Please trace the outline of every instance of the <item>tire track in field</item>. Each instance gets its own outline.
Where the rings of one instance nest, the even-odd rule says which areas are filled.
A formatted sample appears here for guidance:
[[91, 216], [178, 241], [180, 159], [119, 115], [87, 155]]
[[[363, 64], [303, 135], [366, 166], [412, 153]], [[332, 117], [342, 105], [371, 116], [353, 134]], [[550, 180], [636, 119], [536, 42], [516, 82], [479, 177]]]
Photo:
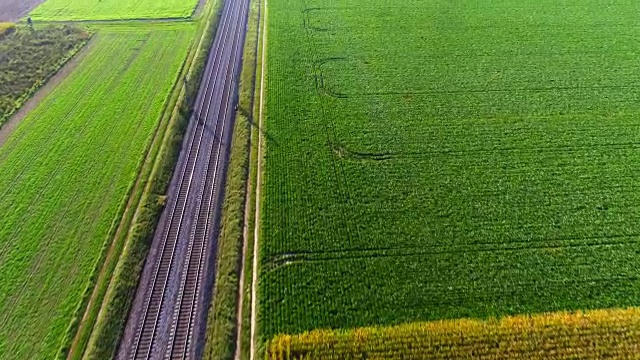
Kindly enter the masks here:
[[[132, 154], [131, 149], [135, 147], [135, 143], [127, 140], [132, 139], [137, 139], [144, 124], [144, 118], [148, 116], [149, 110], [153, 104], [152, 101], [147, 101], [144, 105], [144, 110], [136, 113], [141, 115], [133, 133], [127, 131], [128, 137], [122, 137], [122, 142], [129, 145], [123, 153]], [[109, 191], [104, 198], [109, 198], [114, 193], [116, 186], [119, 182], [115, 179], [122, 179], [125, 174], [127, 158], [121, 156], [121, 162], [116, 166], [110, 167], [120, 169], [117, 177], [113, 177]], [[102, 202], [99, 210], [94, 213], [91, 223], [94, 230], [99, 224], [99, 218], [104, 215], [108, 207], [108, 202]], [[118, 211], [112, 220], [110, 230], [106, 236], [102, 244], [103, 248], [112, 237], [110, 235], [114, 226], [117, 226], [124, 215]], [[156, 87], [152, 93], [154, 95], [147, 97], [150, 99], [155, 99], [161, 94], [160, 87]], [[39, 295], [39, 299], [46, 299], [49, 293], [44, 287]], [[65, 262], [63, 258], [59, 258], [55, 268], [59, 268], [61, 264]], [[153, 77], [147, 77], [146, 87], [153, 83]], [[118, 205], [119, 209], [127, 199], [126, 195]], [[85, 307], [78, 310], [75, 315], [79, 316], [80, 313], [84, 313]], [[67, 250], [73, 250], [72, 245], [69, 241], [67, 244]], [[168, 53], [170, 48], [163, 48], [164, 54]], [[89, 289], [95, 287], [95, 283], [88, 284]], [[77, 263], [74, 263], [73, 271], [78, 269]], [[94, 267], [92, 274], [95, 274], [98, 270]], [[85, 295], [88, 289], [86, 287], [82, 293]], [[132, 113], [123, 109], [122, 113]], [[129, 184], [127, 194], [133, 184]], [[97, 268], [102, 267], [96, 263]], [[87, 208], [94, 208], [92, 205]], [[157, 58], [162, 58], [159, 54]], [[111, 174], [113, 172], [109, 171], [107, 173]]]
[[[487, 252], [488, 253], [547, 250], [590, 247], [608, 247], [622, 245], [630, 245], [640, 243], [640, 233], [637, 234], [567, 238], [511, 241], [503, 243], [493, 243], [489, 242], [463, 245], [454, 245], [450, 244], [440, 245], [379, 248], [324, 251], [294, 252], [277, 254], [269, 257], [263, 266], [267, 272], [271, 272], [281, 267], [297, 263], [335, 261], [358, 259], [389, 258], [396, 257], [409, 257], [446, 254], [463, 254]], [[627, 242], [620, 239], [628, 239]], [[599, 239], [603, 241], [594, 241]]]
[[264, 0], [263, 10], [264, 16], [263, 24], [262, 45], [261, 75], [260, 88], [260, 101], [258, 141], [257, 162], [256, 191], [256, 202], [254, 220], [253, 249], [252, 260], [251, 306], [250, 333], [250, 347], [249, 360], [256, 360], [257, 338], [257, 306], [258, 284], [259, 249], [260, 205], [262, 182], [262, 163], [264, 143], [263, 133], [264, 125], [265, 76], [266, 65], [268, 10], [268, 0]]
[[[34, 275], [39, 274], [44, 266], [43, 258], [49, 254], [47, 252], [37, 251], [36, 259], [29, 262], [36, 265], [30, 271], [21, 288], [16, 296], [12, 296], [13, 302], [7, 307], [12, 308], [25, 291]], [[56, 224], [53, 233], [47, 236], [44, 245], [40, 244], [38, 248], [51, 249], [51, 241], [55, 240], [59, 230], [65, 225], [64, 220], [70, 209], [74, 208], [75, 200], [70, 200], [63, 212], [54, 223]], [[92, 230], [97, 226], [96, 219], [99, 218], [110, 204], [103, 201], [99, 207], [98, 211], [93, 212]], [[111, 143], [116, 127], [109, 125], [107, 135], [101, 138], [104, 140], [99, 147], [104, 148], [106, 144]], [[109, 169], [120, 168], [121, 170], [117, 178], [113, 178], [113, 180], [120, 178], [126, 169], [122, 166], [128, 158], [120, 157], [121, 163], [111, 163]], [[111, 195], [119, 182], [111, 180], [108, 192]], [[92, 161], [88, 173], [94, 173], [94, 169], [102, 164]], [[73, 242], [66, 242], [66, 251], [60, 252], [70, 254], [69, 250], [73, 250]], [[144, 121], [138, 121], [135, 126], [134, 137], [138, 133]], [[124, 136], [122, 141], [128, 144], [127, 150], [133, 148], [135, 144], [127, 140]], [[38, 298], [42, 299], [47, 293], [46, 289], [42, 288]], [[71, 199], [76, 199], [81, 189], [82, 188], [78, 187]], [[145, 114], [147, 114], [152, 102], [147, 102], [145, 106]], [[58, 257], [56, 264], [67, 260], [62, 257]], [[127, 103], [127, 107], [121, 112], [129, 113], [128, 109], [131, 103]], [[147, 85], [152, 83], [153, 78], [147, 77]], [[104, 171], [109, 175], [112, 171]], [[74, 269], [77, 269], [77, 263], [75, 263]], [[92, 206], [87, 206], [87, 208], [95, 208]], [[74, 229], [69, 229], [72, 234]], [[54, 266], [55, 269], [60, 266]], [[88, 232], [93, 234], [93, 231]]]
[[441, 90], [430, 89], [409, 91], [387, 91], [373, 92], [351, 93], [351, 94], [332, 91], [327, 93], [336, 98], [348, 98], [353, 97], [357, 98], [381, 96], [379, 97], [390, 96], [423, 95], [438, 95], [479, 94], [502, 93], [542, 92], [570, 91], [581, 90], [636, 90], [640, 88], [640, 84], [633, 84], [631, 85], [611, 85], [575, 86], [539, 87], [506, 88], [486, 89], [463, 89]]
[[[135, 148], [136, 143], [129, 140], [132, 139], [137, 139], [144, 124], [144, 119], [149, 113], [152, 103], [151, 101], [147, 101], [143, 106], [144, 110], [136, 113], [141, 115], [137, 122], [133, 123], [135, 126], [133, 131], [126, 131], [127, 136], [122, 138], [120, 145], [125, 144], [125, 147], [119, 146], [115, 147], [122, 150], [125, 149], [124, 154], [133, 154], [132, 148]], [[109, 189], [105, 194], [112, 195], [116, 187], [120, 182], [116, 180], [122, 179], [126, 171], [126, 164], [128, 159], [125, 157], [120, 157], [120, 162], [113, 162], [106, 174], [116, 174], [112, 169], [120, 169], [117, 176], [112, 177], [110, 184]], [[104, 213], [108, 206], [108, 202], [102, 201], [101, 200], [99, 210], [93, 214], [91, 224], [97, 225], [99, 219]], [[112, 219], [109, 234], [114, 226], [117, 226], [118, 219], [122, 214], [117, 212], [116, 217]], [[151, 87], [148, 85], [153, 84], [153, 78], [147, 76], [146, 83], [140, 88]], [[148, 97], [150, 99], [156, 99], [161, 92], [157, 86], [153, 95]], [[120, 111], [123, 113], [134, 113], [128, 107]], [[97, 207], [91, 205], [86, 208], [93, 209]], [[103, 244], [104, 245], [110, 236], [108, 234]], [[170, 49], [164, 48], [164, 54]], [[114, 141], [106, 141], [105, 144], [111, 143]], [[132, 183], [126, 189], [130, 190]], [[112, 131], [108, 137], [112, 137]], [[118, 207], [122, 206], [123, 200]], [[105, 198], [110, 198], [110, 196], [105, 196]], [[80, 225], [77, 227], [84, 227]], [[124, 199], [126, 199], [126, 194]], [[66, 244], [71, 245], [71, 243]]]
[[[306, 15], [305, 29], [313, 55], [313, 68], [316, 73], [316, 77], [320, 79], [320, 83], [316, 83], [318, 95], [322, 102], [323, 119], [327, 121], [326, 127], [330, 133], [328, 136], [330, 145], [330, 151], [333, 152], [340, 147], [340, 143], [338, 135], [336, 131], [336, 123], [334, 119], [338, 119], [336, 111], [339, 108], [330, 102], [335, 101], [331, 94], [326, 92], [324, 86], [324, 74], [322, 65], [332, 61], [339, 61], [344, 59], [344, 56], [337, 55], [321, 58], [318, 50], [320, 46], [313, 46], [312, 37], [313, 30], [310, 26], [311, 20], [311, 15], [307, 10]], [[335, 176], [342, 193], [344, 204], [342, 208], [345, 229], [347, 234], [347, 240], [350, 244], [353, 238], [362, 238], [359, 223], [347, 221], [350, 212], [348, 210], [356, 207], [354, 203], [344, 165], [344, 162], [338, 160], [330, 154], [334, 167]], [[305, 6], [308, 10], [308, 6], [305, 1]], [[344, 48], [340, 49], [346, 52]], [[326, 115], [327, 111], [329, 115]]]
[[[323, 76], [321, 68], [317, 66], [321, 61], [313, 39], [312, 30], [309, 26], [309, 11], [304, 11], [310, 8], [306, 0], [303, 0], [303, 25], [306, 37], [307, 51], [312, 56], [312, 70], [316, 78], [316, 90], [320, 101], [321, 125], [323, 128], [330, 151], [334, 151], [337, 143], [333, 113], [333, 108], [328, 104], [323, 96], [323, 92], [320, 83]], [[348, 185], [344, 177], [344, 169], [342, 163], [336, 160], [336, 156], [330, 156], [335, 184], [337, 188], [335, 199], [335, 203], [341, 205], [340, 207], [342, 214], [341, 221], [343, 225], [339, 228], [344, 229], [346, 237], [346, 241], [350, 243], [353, 237], [350, 224], [347, 220], [349, 218], [346, 207], [349, 206], [351, 201], [348, 189]], [[312, 166], [303, 161], [302, 163], [304, 168], [309, 168]], [[356, 228], [356, 234], [359, 230]]]
[[[34, 275], [39, 273], [44, 265], [43, 258], [49, 254], [45, 252], [35, 250], [34, 254], [37, 258], [27, 261], [36, 267], [32, 266], [26, 279], [23, 279], [22, 286], [18, 292], [11, 297], [13, 301], [8, 304], [7, 308], [13, 309], [17, 301], [22, 298], [22, 295], [29, 286], [30, 282]], [[62, 227], [64, 219], [71, 208], [73, 207], [74, 201], [72, 200], [64, 209], [62, 213], [56, 219], [53, 233], [49, 236], [45, 236], [46, 240], [44, 244], [39, 244], [38, 248], [51, 249], [51, 242], [55, 239], [58, 232]], [[100, 144], [102, 148], [110, 139], [115, 127], [111, 127], [111, 129], [103, 139], [106, 140]], [[80, 187], [78, 187], [71, 198], [72, 199], [76, 199], [80, 191]], [[99, 164], [96, 162], [92, 162], [90, 173]], [[6, 322], [11, 313], [5, 313], [5, 317], [1, 322]], [[67, 250], [71, 243], [67, 242]], [[46, 292], [43, 287], [40, 292]], [[106, 203], [104, 203], [100, 210], [101, 211]], [[115, 183], [112, 181], [112, 188]], [[45, 192], [46, 188], [42, 190]]]

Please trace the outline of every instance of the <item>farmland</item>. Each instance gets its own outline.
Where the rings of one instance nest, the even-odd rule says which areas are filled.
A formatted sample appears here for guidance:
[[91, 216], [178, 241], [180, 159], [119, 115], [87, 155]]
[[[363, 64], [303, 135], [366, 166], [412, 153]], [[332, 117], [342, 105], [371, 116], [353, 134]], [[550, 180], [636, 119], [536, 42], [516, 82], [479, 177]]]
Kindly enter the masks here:
[[[170, 91], [185, 58], [194, 30], [192, 23], [138, 26], [110, 26], [96, 29], [90, 52], [69, 77], [65, 80], [29, 114], [0, 149], [0, 226], [0, 322], [0, 359], [53, 358], [66, 340], [67, 330], [82, 303], [83, 295], [90, 289], [92, 276], [121, 213]], [[163, 71], [149, 71], [150, 65]]]
[[125, 0], [104, 0], [100, 1], [90, 0], [47, 0], [31, 12], [30, 16], [37, 21], [43, 20], [52, 21], [97, 20], [139, 19], [182, 18], [187, 18], [191, 16], [199, 0], [167, 0], [163, 1], [143, 0], [137, 0], [133, 1]]
[[0, 85], [0, 126], [44, 83], [81, 47], [85, 44], [89, 37], [89, 33], [81, 29], [69, 26], [52, 26], [38, 27], [34, 32], [25, 27], [11, 27], [7, 27], [7, 35], [3, 36], [3, 27], [0, 23]]
[[640, 81], [636, 63], [640, 48], [635, 17], [639, 4], [574, 0], [524, 2], [512, 0], [485, 2], [350, 0], [346, 1], [270, 0], [268, 25], [265, 192], [262, 211], [260, 295], [262, 332], [266, 340], [278, 334], [297, 334], [317, 328], [347, 328], [467, 317], [482, 318], [555, 311], [640, 306], [640, 177], [640, 105], [637, 92]]
[[269, 359], [278, 360], [313, 359], [450, 359], [549, 359], [552, 355], [552, 359], [626, 359], [631, 354], [637, 354], [637, 345], [640, 338], [640, 311], [636, 309], [595, 310], [587, 312], [568, 313], [562, 312], [529, 316], [517, 316], [487, 321], [471, 319], [450, 320], [427, 323], [415, 323], [383, 328], [371, 327], [346, 331], [340, 330], [318, 330], [294, 336], [286, 335], [278, 337], [272, 341], [267, 352]]

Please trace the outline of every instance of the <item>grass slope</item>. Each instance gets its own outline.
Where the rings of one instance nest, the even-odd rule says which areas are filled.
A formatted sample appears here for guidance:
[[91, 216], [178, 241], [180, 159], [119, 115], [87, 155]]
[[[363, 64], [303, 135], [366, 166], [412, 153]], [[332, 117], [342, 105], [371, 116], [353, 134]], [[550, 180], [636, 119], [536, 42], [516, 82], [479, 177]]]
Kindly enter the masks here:
[[92, 51], [69, 77], [29, 115], [0, 149], [0, 208], [4, 210], [0, 222], [0, 320], [3, 325], [0, 331], [0, 359], [53, 358], [67, 336], [66, 331], [80, 307], [104, 248], [118, 219], [169, 92], [186, 54], [193, 32], [192, 25], [182, 25], [119, 30], [113, 27], [98, 32]]
[[25, 27], [16, 27], [12, 24], [0, 23], [0, 85], [0, 126], [43, 84], [88, 40], [89, 34], [84, 30], [70, 26], [48, 26], [38, 27], [33, 31]]
[[55, 21], [100, 20], [135, 19], [187, 18], [191, 16], [199, 0], [165, 0], [161, 1], [145, 0], [47, 0], [32, 11], [30, 15], [34, 20]]
[[346, 1], [270, 0], [269, 24], [267, 146], [261, 257], [261, 325], [267, 338], [279, 333], [297, 333], [319, 327], [350, 327], [464, 317], [481, 317], [572, 309], [640, 305], [640, 177], [640, 104], [637, 91], [640, 75], [636, 70], [640, 44], [632, 40], [640, 35], [634, 16], [640, 4], [575, 0], [523, 2], [512, 0], [480, 2], [350, 0]]

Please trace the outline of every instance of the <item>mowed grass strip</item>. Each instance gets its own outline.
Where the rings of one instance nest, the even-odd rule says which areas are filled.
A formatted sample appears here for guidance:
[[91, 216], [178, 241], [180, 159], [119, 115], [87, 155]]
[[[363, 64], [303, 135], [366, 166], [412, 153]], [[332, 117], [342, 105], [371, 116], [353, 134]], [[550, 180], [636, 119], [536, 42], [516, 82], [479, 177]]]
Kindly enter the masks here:
[[316, 330], [298, 335], [281, 335], [269, 342], [265, 358], [269, 360], [280, 360], [377, 359], [579, 359], [624, 359], [635, 358], [640, 350], [640, 309], [629, 308], [570, 313], [566, 312], [552, 313], [529, 316], [517, 316], [485, 321], [468, 319], [406, 324], [389, 327], [370, 327], [346, 330]]
[[0, 359], [53, 358], [64, 341], [66, 332], [89, 285], [94, 270], [119, 216], [155, 128], [169, 92], [185, 57], [193, 32], [191, 24], [120, 30], [113, 28], [98, 30], [92, 50], [74, 72], [35, 109], [29, 115], [0, 149], [0, 301]]
[[89, 0], [47, 0], [31, 12], [30, 16], [37, 21], [66, 21], [89, 20], [109, 20], [142, 19], [183, 18], [187, 18], [192, 15], [198, 3], [198, 0], [165, 0], [161, 1], [145, 0], [103, 0], [99, 1]]
[[266, 165], [261, 242], [261, 323], [266, 339], [281, 333], [296, 334], [316, 328], [357, 327], [469, 316], [479, 318], [511, 314], [640, 305], [640, 149], [640, 77], [636, 67], [640, 43], [631, 40], [640, 36], [634, 15], [640, 5], [620, 2], [604, 4], [597, 1], [478, 2], [351, 0], [345, 1], [269, 0], [267, 74]]

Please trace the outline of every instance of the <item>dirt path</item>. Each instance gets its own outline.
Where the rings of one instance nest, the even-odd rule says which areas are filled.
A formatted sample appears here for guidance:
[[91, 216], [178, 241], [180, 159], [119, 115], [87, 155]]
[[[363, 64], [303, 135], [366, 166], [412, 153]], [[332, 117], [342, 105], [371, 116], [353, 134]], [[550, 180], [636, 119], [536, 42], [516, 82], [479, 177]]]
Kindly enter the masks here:
[[11, 118], [0, 127], [0, 148], [4, 144], [11, 134], [28, 114], [32, 110], [48, 95], [53, 91], [61, 81], [65, 79], [90, 52], [94, 45], [96, 35], [94, 35], [84, 47], [61, 67], [44, 85], [40, 87], [32, 97], [23, 104], [20, 108]]
[[206, 3], [206, 0], [199, 0], [194, 10], [191, 18], [195, 18], [199, 16], [202, 12]]
[[266, 45], [267, 41], [267, 31], [268, 9], [267, 0], [264, 0], [264, 4], [263, 11], [264, 15], [262, 37], [262, 48], [260, 94], [259, 134], [258, 143], [257, 170], [256, 193], [256, 200], [253, 253], [252, 283], [251, 300], [251, 333], [250, 360], [256, 359], [256, 339], [257, 317], [258, 256], [259, 252], [259, 235], [261, 187], [262, 183], [262, 152], [264, 144], [263, 135], [264, 106], [265, 90]]
[[[241, 257], [240, 271], [238, 292], [237, 309], [236, 317], [237, 321], [235, 352], [234, 360], [241, 360], [242, 346], [242, 330], [243, 318], [244, 296], [245, 270], [246, 264], [246, 260], [248, 256], [249, 224], [249, 218], [247, 210], [250, 208], [250, 197], [249, 195], [252, 184], [249, 177], [245, 190], [246, 197], [244, 207], [243, 241]], [[251, 140], [250, 138], [249, 151], [251, 150]]]
[[[249, 228], [250, 217], [249, 216], [249, 211], [251, 203], [251, 198], [250, 194], [253, 184], [250, 174], [249, 173], [245, 189], [245, 199], [244, 210], [242, 247], [239, 282], [236, 321], [236, 339], [234, 360], [242, 360], [242, 346], [243, 324], [244, 320], [243, 315], [244, 308], [245, 274], [245, 270], [248, 256]], [[255, 139], [253, 139], [250, 133], [248, 146], [249, 158], [249, 164], [253, 164], [252, 153], [252, 147]], [[256, 39], [260, 39], [261, 31], [260, 23], [261, 19], [261, 5], [258, 8], [257, 20], [258, 24]], [[253, 73], [254, 84], [252, 93], [255, 94], [255, 78], [257, 67], [257, 51], [254, 60]], [[255, 109], [254, 96], [252, 96], [251, 105], [251, 109]], [[256, 51], [258, 49], [260, 43], [256, 42]]]

